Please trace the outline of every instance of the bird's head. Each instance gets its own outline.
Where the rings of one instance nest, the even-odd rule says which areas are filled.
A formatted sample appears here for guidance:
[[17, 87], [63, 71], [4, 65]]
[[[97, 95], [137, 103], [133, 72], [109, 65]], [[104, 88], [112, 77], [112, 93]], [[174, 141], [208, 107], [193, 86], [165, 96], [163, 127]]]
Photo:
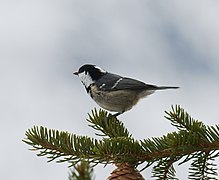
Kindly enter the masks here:
[[86, 65], [81, 66], [77, 72], [73, 73], [73, 74], [77, 75], [86, 88], [88, 88], [90, 85], [94, 83], [104, 75], [107, 73], [106, 71], [99, 67], [95, 65], [88, 64], [84, 64]]

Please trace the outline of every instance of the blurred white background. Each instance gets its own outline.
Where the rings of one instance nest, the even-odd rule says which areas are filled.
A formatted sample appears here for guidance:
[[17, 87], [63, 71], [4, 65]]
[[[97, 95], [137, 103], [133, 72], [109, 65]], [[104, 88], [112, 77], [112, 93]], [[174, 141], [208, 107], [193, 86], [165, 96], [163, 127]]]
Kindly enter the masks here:
[[[136, 1], [126, 0], [107, 0], [103, 1], [92, 0], [0, 0], [0, 106], [1, 110], [0, 117], [1, 122], [0, 131], [1, 142], [0, 155], [0, 179], [30, 179], [34, 180], [43, 179], [68, 179], [68, 164], [47, 163], [45, 157], [38, 158], [35, 152], [28, 151], [30, 147], [22, 142], [25, 132], [29, 128], [42, 125], [51, 128], [67, 131], [81, 135], [87, 135], [95, 137], [93, 129], [89, 128], [86, 121], [87, 115], [94, 107], [98, 107], [86, 93], [84, 87], [72, 73], [85, 63], [95, 64], [109, 71], [157, 85], [170, 85], [181, 86], [180, 90], [171, 90], [159, 92], [143, 100], [130, 111], [119, 117], [137, 140], [141, 139], [159, 136], [175, 130], [164, 117], [164, 110], [170, 110], [171, 105], [179, 104], [195, 118], [201, 120], [205, 123], [211, 125], [218, 124], [219, 91], [219, 20], [219, 1], [215, 0], [208, 1], [202, 0], [178, 1], [169, 0], [161, 1], [140, 0]], [[104, 168], [101, 164], [95, 168], [96, 180], [106, 179], [115, 167], [110, 165]], [[187, 179], [188, 171], [187, 164], [177, 168], [177, 174], [180, 179]], [[151, 169], [142, 172], [146, 179], [150, 179]]]

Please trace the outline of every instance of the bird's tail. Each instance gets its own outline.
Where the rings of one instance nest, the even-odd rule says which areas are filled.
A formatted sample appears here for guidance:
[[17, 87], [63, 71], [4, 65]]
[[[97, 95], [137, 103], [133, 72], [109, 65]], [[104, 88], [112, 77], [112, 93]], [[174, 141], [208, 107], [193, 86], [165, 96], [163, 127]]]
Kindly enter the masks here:
[[170, 86], [157, 86], [157, 89], [155, 90], [159, 90], [172, 89], [176, 89], [180, 87]]

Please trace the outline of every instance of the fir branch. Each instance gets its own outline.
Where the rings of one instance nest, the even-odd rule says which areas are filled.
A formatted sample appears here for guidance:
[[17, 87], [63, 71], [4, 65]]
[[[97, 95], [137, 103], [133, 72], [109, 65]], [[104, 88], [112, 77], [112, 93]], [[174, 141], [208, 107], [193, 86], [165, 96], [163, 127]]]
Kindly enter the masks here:
[[103, 110], [98, 111], [95, 109], [89, 117], [88, 121], [93, 129], [100, 131], [96, 134], [110, 137], [99, 140], [85, 136], [79, 136], [66, 132], [44, 128], [45, 127], [34, 127], [26, 131], [26, 137], [23, 141], [33, 147], [33, 150], [38, 150], [38, 156], [46, 156], [50, 161], [57, 160], [57, 162], [69, 162], [71, 166], [77, 164], [79, 161], [84, 160], [96, 164], [101, 163], [105, 164], [114, 163], [127, 163], [134, 167], [142, 163], [147, 162], [147, 167], [148, 167], [156, 162], [157, 164], [154, 168], [154, 177], [165, 179], [175, 178], [175, 171], [172, 164], [177, 161], [180, 165], [191, 160], [193, 161], [190, 170], [189, 179], [201, 178], [203, 179], [215, 177], [217, 175], [215, 165], [213, 162], [219, 155], [219, 126], [207, 126], [203, 123], [194, 119], [179, 106], [173, 107], [170, 112], [166, 112], [167, 116], [166, 118], [171, 121], [171, 124], [177, 127], [178, 131], [170, 133], [161, 137], [156, 137], [139, 141], [135, 140], [121, 122], [110, 114]]
[[134, 165], [141, 162], [142, 160], [143, 155], [144, 155], [141, 147], [138, 141], [135, 140], [131, 138], [117, 137], [119, 138], [106, 139], [102, 139], [104, 140], [100, 142], [99, 151], [99, 152], [103, 152], [105, 157], [110, 158], [106, 160], [108, 161], [113, 160], [114, 163], [128, 163], [132, 165], [133, 164]]
[[178, 160], [180, 159], [175, 157], [174, 158], [170, 157], [166, 158], [164, 158], [158, 161], [157, 165], [153, 167], [153, 172], [151, 173], [153, 173], [152, 177], [156, 179], [170, 180], [174, 180], [178, 179], [175, 174], [176, 172], [174, 168], [173, 163], [177, 161]]
[[206, 135], [210, 143], [211, 142], [214, 144], [219, 144], [219, 125], [214, 125], [216, 126], [207, 126], [206, 131]]
[[101, 132], [103, 134], [97, 133], [95, 134], [101, 136], [116, 137], [126, 137], [131, 138], [131, 136], [128, 131], [125, 127], [123, 123], [117, 119], [117, 118], [110, 114], [106, 111], [100, 109], [98, 113], [96, 109], [94, 109], [93, 111], [92, 109], [91, 116], [89, 113], [89, 119], [86, 120], [90, 123], [89, 126], [96, 130]]
[[47, 156], [49, 162], [55, 160], [57, 160], [57, 162], [65, 162], [67, 161], [71, 163], [71, 165], [75, 165], [77, 163], [83, 158], [85, 157], [89, 159], [93, 158], [95, 155], [94, 149], [95, 145], [97, 142], [97, 140], [84, 136], [78, 136], [73, 134], [69, 134], [68, 132], [59, 131], [42, 127], [36, 127], [34, 126], [33, 128], [28, 130], [25, 135], [26, 135], [26, 139], [22, 140], [26, 143], [33, 147], [31, 150], [38, 151], [39, 151], [37, 155], [40, 156]]
[[72, 168], [70, 175], [69, 173], [69, 180], [94, 180], [93, 169], [87, 161], [82, 160], [81, 162], [74, 166], [73, 170]]
[[[33, 150], [39, 150], [38, 156], [46, 156], [50, 161], [57, 160], [57, 162], [68, 162], [72, 165], [74, 165], [80, 161], [81, 159], [85, 159], [91, 162], [96, 163], [113, 163], [128, 162], [131, 164], [138, 162], [141, 156], [142, 149], [138, 141], [133, 140], [135, 139], [122, 137], [108, 139], [107, 137], [101, 141], [84, 136], [78, 136], [74, 134], [70, 134], [66, 132], [60, 132], [55, 130], [49, 129], [42, 127], [34, 127], [26, 132], [26, 137], [23, 141], [33, 147], [32, 151]], [[136, 156], [140, 154], [140, 157]]]
[[131, 138], [124, 137], [112, 138], [106, 138], [102, 140], [98, 140], [84, 136], [79, 136], [65, 132], [61, 132], [54, 130], [49, 129], [42, 127], [34, 127], [26, 132], [27, 138], [23, 141], [30, 145], [35, 149], [32, 150], [39, 150], [38, 156], [47, 156], [50, 161], [61, 158], [58, 162], [63, 162], [68, 161], [74, 164], [83, 158], [87, 159], [92, 162], [96, 163], [100, 163], [131, 162], [129, 163], [144, 162], [144, 161], [151, 162], [156, 161], [163, 158], [173, 156], [183, 156], [191, 154], [198, 151], [209, 151], [213, 149], [219, 149], [219, 144], [206, 143], [204, 147], [201, 145], [203, 144], [197, 134], [192, 133], [190, 134], [185, 131], [170, 133], [167, 135], [160, 138], [155, 138], [143, 140], [139, 142]]
[[182, 108], [178, 105], [176, 105], [174, 109], [174, 106], [171, 106], [172, 111], [165, 111], [166, 115], [165, 118], [171, 121], [171, 124], [177, 128], [179, 130], [184, 130], [192, 132], [199, 133], [201, 136], [202, 134], [202, 133], [206, 131], [206, 127], [203, 122], [194, 119], [186, 112], [185, 112], [183, 108]]
[[210, 152], [199, 152], [195, 153], [193, 160], [193, 161], [190, 168], [189, 169], [189, 179], [198, 180], [205, 180], [216, 179], [217, 173], [216, 164], [213, 163], [214, 159], [214, 155], [212, 155], [216, 152], [212, 151]]
[[[171, 121], [171, 124], [181, 131], [186, 131], [190, 133], [192, 132], [197, 134], [202, 140], [204, 144], [210, 142], [211, 134], [212, 133], [211, 131], [209, 135], [208, 132], [212, 130], [202, 122], [194, 119], [182, 108], [178, 105], [176, 105], [174, 109], [174, 106], [171, 106], [172, 111], [166, 112], [168, 111], [165, 111], [166, 115], [165, 118]], [[219, 134], [217, 134], [218, 139], [219, 138]]]
[[[187, 154], [190, 154], [196, 151], [203, 150], [204, 150], [202, 146], [201, 147], [202, 142], [199, 136], [192, 132], [180, 131], [178, 132], [168, 133], [168, 134], [158, 138], [146, 139], [141, 141], [141, 147], [142, 145], [144, 151], [150, 155], [152, 161], [153, 160], [157, 157], [157, 159], [168, 157], [168, 156], [173, 155], [177, 156], [181, 155], [183, 156]], [[211, 149], [212, 144], [210, 142], [209, 144], [205, 144], [206, 148], [206, 150], [207, 150]], [[215, 148], [219, 148], [219, 146], [215, 146]], [[149, 156], [148, 159], [149, 161]]]

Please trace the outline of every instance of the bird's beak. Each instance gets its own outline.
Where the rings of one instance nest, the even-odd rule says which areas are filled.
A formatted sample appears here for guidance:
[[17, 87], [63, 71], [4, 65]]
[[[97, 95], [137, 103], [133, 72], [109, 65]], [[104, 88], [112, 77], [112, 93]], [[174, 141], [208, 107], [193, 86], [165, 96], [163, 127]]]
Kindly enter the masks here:
[[76, 75], [78, 75], [78, 72], [74, 72], [73, 74]]

